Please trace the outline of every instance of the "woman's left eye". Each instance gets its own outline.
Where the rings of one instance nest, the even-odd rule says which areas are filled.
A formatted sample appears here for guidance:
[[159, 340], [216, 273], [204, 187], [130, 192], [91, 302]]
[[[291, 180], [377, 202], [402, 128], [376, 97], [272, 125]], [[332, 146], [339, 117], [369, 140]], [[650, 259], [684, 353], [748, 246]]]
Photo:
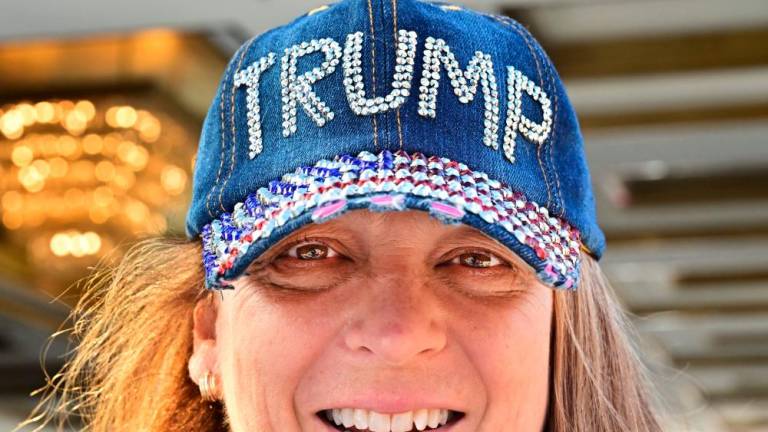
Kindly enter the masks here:
[[455, 264], [459, 264], [475, 268], [486, 268], [504, 264], [504, 262], [493, 254], [482, 252], [465, 252], [453, 258], [449, 263]]
[[338, 253], [332, 248], [322, 243], [314, 242], [303, 242], [288, 248], [287, 255], [291, 257], [303, 260], [319, 260], [327, 258], [332, 258], [338, 256]]

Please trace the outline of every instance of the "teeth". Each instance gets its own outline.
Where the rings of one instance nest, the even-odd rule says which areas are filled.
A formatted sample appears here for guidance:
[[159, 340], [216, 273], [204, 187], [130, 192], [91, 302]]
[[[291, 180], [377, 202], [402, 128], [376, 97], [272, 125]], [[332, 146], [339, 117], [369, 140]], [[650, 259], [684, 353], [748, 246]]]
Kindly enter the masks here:
[[428, 409], [421, 409], [416, 411], [414, 415], [414, 423], [417, 429], [421, 431], [425, 429], [427, 425], [428, 417]]
[[[350, 408], [345, 408], [340, 411], [342, 412], [341, 413], [342, 423], [344, 427], [352, 427], [354, 424], [354, 410]], [[336, 411], [338, 410], [334, 410], [332, 411]]]
[[390, 432], [391, 419], [391, 415], [384, 414], [380, 414], [370, 410], [368, 419], [369, 429], [374, 432]]
[[408, 412], [392, 415], [391, 431], [400, 432], [405, 432], [411, 430], [413, 425], [413, 411], [408, 411]]
[[361, 409], [354, 409], [354, 426], [358, 429], [368, 429], [368, 411]]
[[369, 410], [352, 408], [326, 410], [326, 417], [335, 424], [346, 428], [353, 427], [363, 430], [367, 429], [372, 432], [410, 432], [414, 427], [419, 431], [423, 431], [427, 427], [436, 428], [447, 423], [450, 411], [446, 409], [423, 409], [393, 414], [384, 414]]
[[432, 428], [436, 428], [439, 424], [439, 422], [442, 416], [439, 410], [429, 410], [428, 422], [428, 426]]

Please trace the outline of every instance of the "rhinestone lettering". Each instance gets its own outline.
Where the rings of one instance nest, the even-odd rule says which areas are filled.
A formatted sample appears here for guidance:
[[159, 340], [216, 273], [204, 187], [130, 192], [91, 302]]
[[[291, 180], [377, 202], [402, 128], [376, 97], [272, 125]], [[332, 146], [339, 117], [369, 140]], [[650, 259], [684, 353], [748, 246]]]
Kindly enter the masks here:
[[[549, 135], [552, 123], [552, 112], [549, 99], [544, 91], [524, 74], [512, 66], [507, 66], [508, 74], [508, 99], [507, 114], [504, 138], [503, 151], [509, 161], [514, 163], [514, 155], [516, 132], [519, 131], [527, 139], [538, 144], [543, 144]], [[535, 101], [539, 102], [542, 112], [543, 121], [539, 123], [534, 122], [522, 114], [522, 95], [523, 91], [529, 95]]]
[[[341, 48], [337, 42], [330, 38], [322, 38], [300, 43], [284, 50], [281, 69], [283, 136], [288, 137], [296, 132], [297, 112], [296, 104], [300, 105], [317, 126], [322, 127], [335, 116], [332, 110], [322, 101], [318, 97], [312, 89], [312, 84], [332, 73], [341, 59]], [[299, 58], [321, 50], [325, 55], [325, 61], [319, 66], [301, 75], [297, 75], [297, 64]]]
[[345, 44], [343, 62], [344, 80], [343, 82], [349, 106], [356, 115], [370, 115], [396, 108], [403, 104], [410, 91], [416, 48], [417, 35], [414, 31], [398, 30], [398, 43], [396, 51], [396, 64], [390, 93], [383, 97], [366, 98], [362, 73], [362, 53], [363, 33], [359, 32], [348, 35]]
[[247, 86], [246, 100], [249, 141], [249, 158], [252, 159], [262, 151], [262, 138], [259, 99], [259, 81], [261, 73], [273, 65], [275, 61], [275, 53], [270, 53], [265, 57], [263, 57], [246, 68], [237, 72], [234, 77], [234, 84], [236, 87]]
[[484, 120], [484, 144], [494, 149], [498, 149], [499, 109], [499, 98], [496, 80], [490, 55], [477, 50], [468, 64], [466, 70], [462, 71], [454, 55], [444, 40], [426, 37], [423, 56], [423, 67], [419, 90], [419, 104], [418, 112], [421, 116], [436, 118], [436, 103], [440, 77], [441, 64], [444, 66], [454, 92], [461, 103], [467, 104], [473, 100], [477, 92], [478, 83], [481, 86], [485, 103]]
[[[312, 89], [313, 84], [333, 73], [338, 64], [342, 61], [344, 90], [349, 107], [358, 116], [372, 115], [398, 108], [404, 104], [411, 91], [417, 42], [417, 32], [399, 29], [395, 58], [396, 62], [391, 84], [392, 89], [387, 95], [367, 98], [363, 76], [363, 32], [348, 34], [343, 48], [331, 38], [314, 39], [286, 48], [281, 61], [280, 79], [282, 102], [282, 135], [286, 138], [297, 132], [297, 114], [299, 105], [319, 128], [334, 119], [334, 113]], [[499, 148], [500, 102], [493, 62], [489, 54], [476, 51], [463, 70], [448, 44], [443, 39], [426, 37], [424, 45], [422, 74], [419, 83], [418, 114], [427, 118], [436, 118], [437, 96], [443, 67], [454, 93], [463, 105], [472, 102], [481, 87], [484, 101], [483, 144], [495, 150]], [[540, 145], [549, 137], [553, 123], [551, 103], [545, 91], [514, 66], [507, 66], [507, 109], [502, 147], [505, 157], [511, 162], [515, 161], [514, 151], [518, 132], [527, 140]], [[259, 100], [259, 84], [262, 74], [275, 63], [275, 54], [270, 53], [234, 75], [235, 87], [246, 87], [247, 120], [250, 146], [248, 155], [252, 159], [262, 152], [263, 144]], [[325, 55], [325, 60], [318, 66], [302, 74], [297, 73], [299, 58], [319, 51]], [[542, 119], [539, 124], [522, 114], [524, 92], [541, 107]]]

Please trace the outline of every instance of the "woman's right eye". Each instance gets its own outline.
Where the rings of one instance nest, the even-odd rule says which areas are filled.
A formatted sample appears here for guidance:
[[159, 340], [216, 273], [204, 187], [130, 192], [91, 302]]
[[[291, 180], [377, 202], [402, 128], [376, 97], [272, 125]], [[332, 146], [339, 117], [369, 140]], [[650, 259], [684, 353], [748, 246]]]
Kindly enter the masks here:
[[288, 256], [302, 260], [319, 260], [336, 257], [339, 255], [334, 249], [325, 244], [314, 241], [312, 242], [301, 242], [289, 248], [286, 253]]

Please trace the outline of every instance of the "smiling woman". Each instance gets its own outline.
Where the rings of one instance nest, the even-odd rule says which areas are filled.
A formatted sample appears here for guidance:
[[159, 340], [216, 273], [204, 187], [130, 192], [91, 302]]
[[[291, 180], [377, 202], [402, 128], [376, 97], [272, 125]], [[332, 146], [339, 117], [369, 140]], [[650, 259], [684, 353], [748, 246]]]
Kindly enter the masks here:
[[[200, 244], [170, 239], [148, 239], [134, 246], [119, 266], [98, 272], [74, 314], [80, 318], [74, 329], [80, 349], [60, 374], [54, 377], [29, 424], [57, 423], [64, 426], [74, 410], [83, 416], [90, 430], [203, 431], [300, 431], [371, 430], [382, 414], [389, 415], [390, 431], [439, 429], [461, 431], [658, 431], [642, 369], [627, 338], [627, 324], [609, 286], [594, 259], [584, 258], [581, 288], [574, 292], [550, 289], [539, 282], [530, 266], [496, 241], [471, 228], [445, 226], [421, 212], [370, 213], [361, 210], [296, 232], [253, 264], [232, 290], [218, 294], [200, 289], [204, 276], [198, 260]], [[203, 401], [191, 378], [212, 364], [219, 370], [217, 399], [223, 397], [226, 405]]]
[[[87, 430], [282, 432], [539, 431], [660, 431], [643, 368], [633, 349], [628, 325], [598, 264], [606, 242], [597, 221], [579, 125], [562, 83], [547, 56], [524, 27], [506, 18], [415, 0], [345, 0], [251, 39], [238, 50], [226, 70], [205, 121], [196, 163], [193, 195], [186, 222], [187, 239], [156, 238], [137, 243], [117, 266], [96, 271], [73, 315], [79, 347], [60, 374], [51, 379], [41, 402], [25, 424], [65, 423], [76, 413]], [[413, 70], [422, 70], [418, 99], [409, 97]], [[421, 30], [429, 32], [420, 61], [414, 54]], [[438, 89], [443, 72], [454, 95]], [[507, 89], [507, 105], [499, 104], [498, 85]], [[350, 34], [344, 53], [334, 40]], [[494, 65], [516, 65], [502, 75]], [[507, 119], [502, 140], [498, 140], [501, 118]], [[283, 51], [278, 74], [270, 68]], [[331, 74], [342, 63], [343, 77]]]
[[[233, 423], [247, 425], [246, 430], [268, 430], [279, 425], [286, 430], [323, 430], [323, 424], [334, 425], [325, 415], [335, 409], [340, 431], [353, 426], [366, 430], [409, 430], [414, 426], [435, 428], [447, 422], [458, 430], [477, 430], [483, 423], [488, 430], [500, 430], [509, 424], [510, 407], [514, 406], [517, 430], [535, 430], [542, 422], [546, 410], [550, 323], [552, 312], [552, 290], [538, 282], [532, 270], [509, 250], [471, 227], [449, 227], [421, 212], [374, 213], [359, 210], [310, 228], [278, 245], [255, 264], [249, 274], [235, 282], [235, 292], [227, 291], [223, 301], [201, 302], [196, 314], [193, 371], [214, 356], [222, 369], [222, 385], [233, 390], [234, 399], [246, 405], [230, 413]], [[261, 417], [248, 408], [262, 404], [271, 418]], [[216, 316], [223, 315], [223, 327], [215, 328]], [[229, 374], [245, 363], [250, 369]]]

